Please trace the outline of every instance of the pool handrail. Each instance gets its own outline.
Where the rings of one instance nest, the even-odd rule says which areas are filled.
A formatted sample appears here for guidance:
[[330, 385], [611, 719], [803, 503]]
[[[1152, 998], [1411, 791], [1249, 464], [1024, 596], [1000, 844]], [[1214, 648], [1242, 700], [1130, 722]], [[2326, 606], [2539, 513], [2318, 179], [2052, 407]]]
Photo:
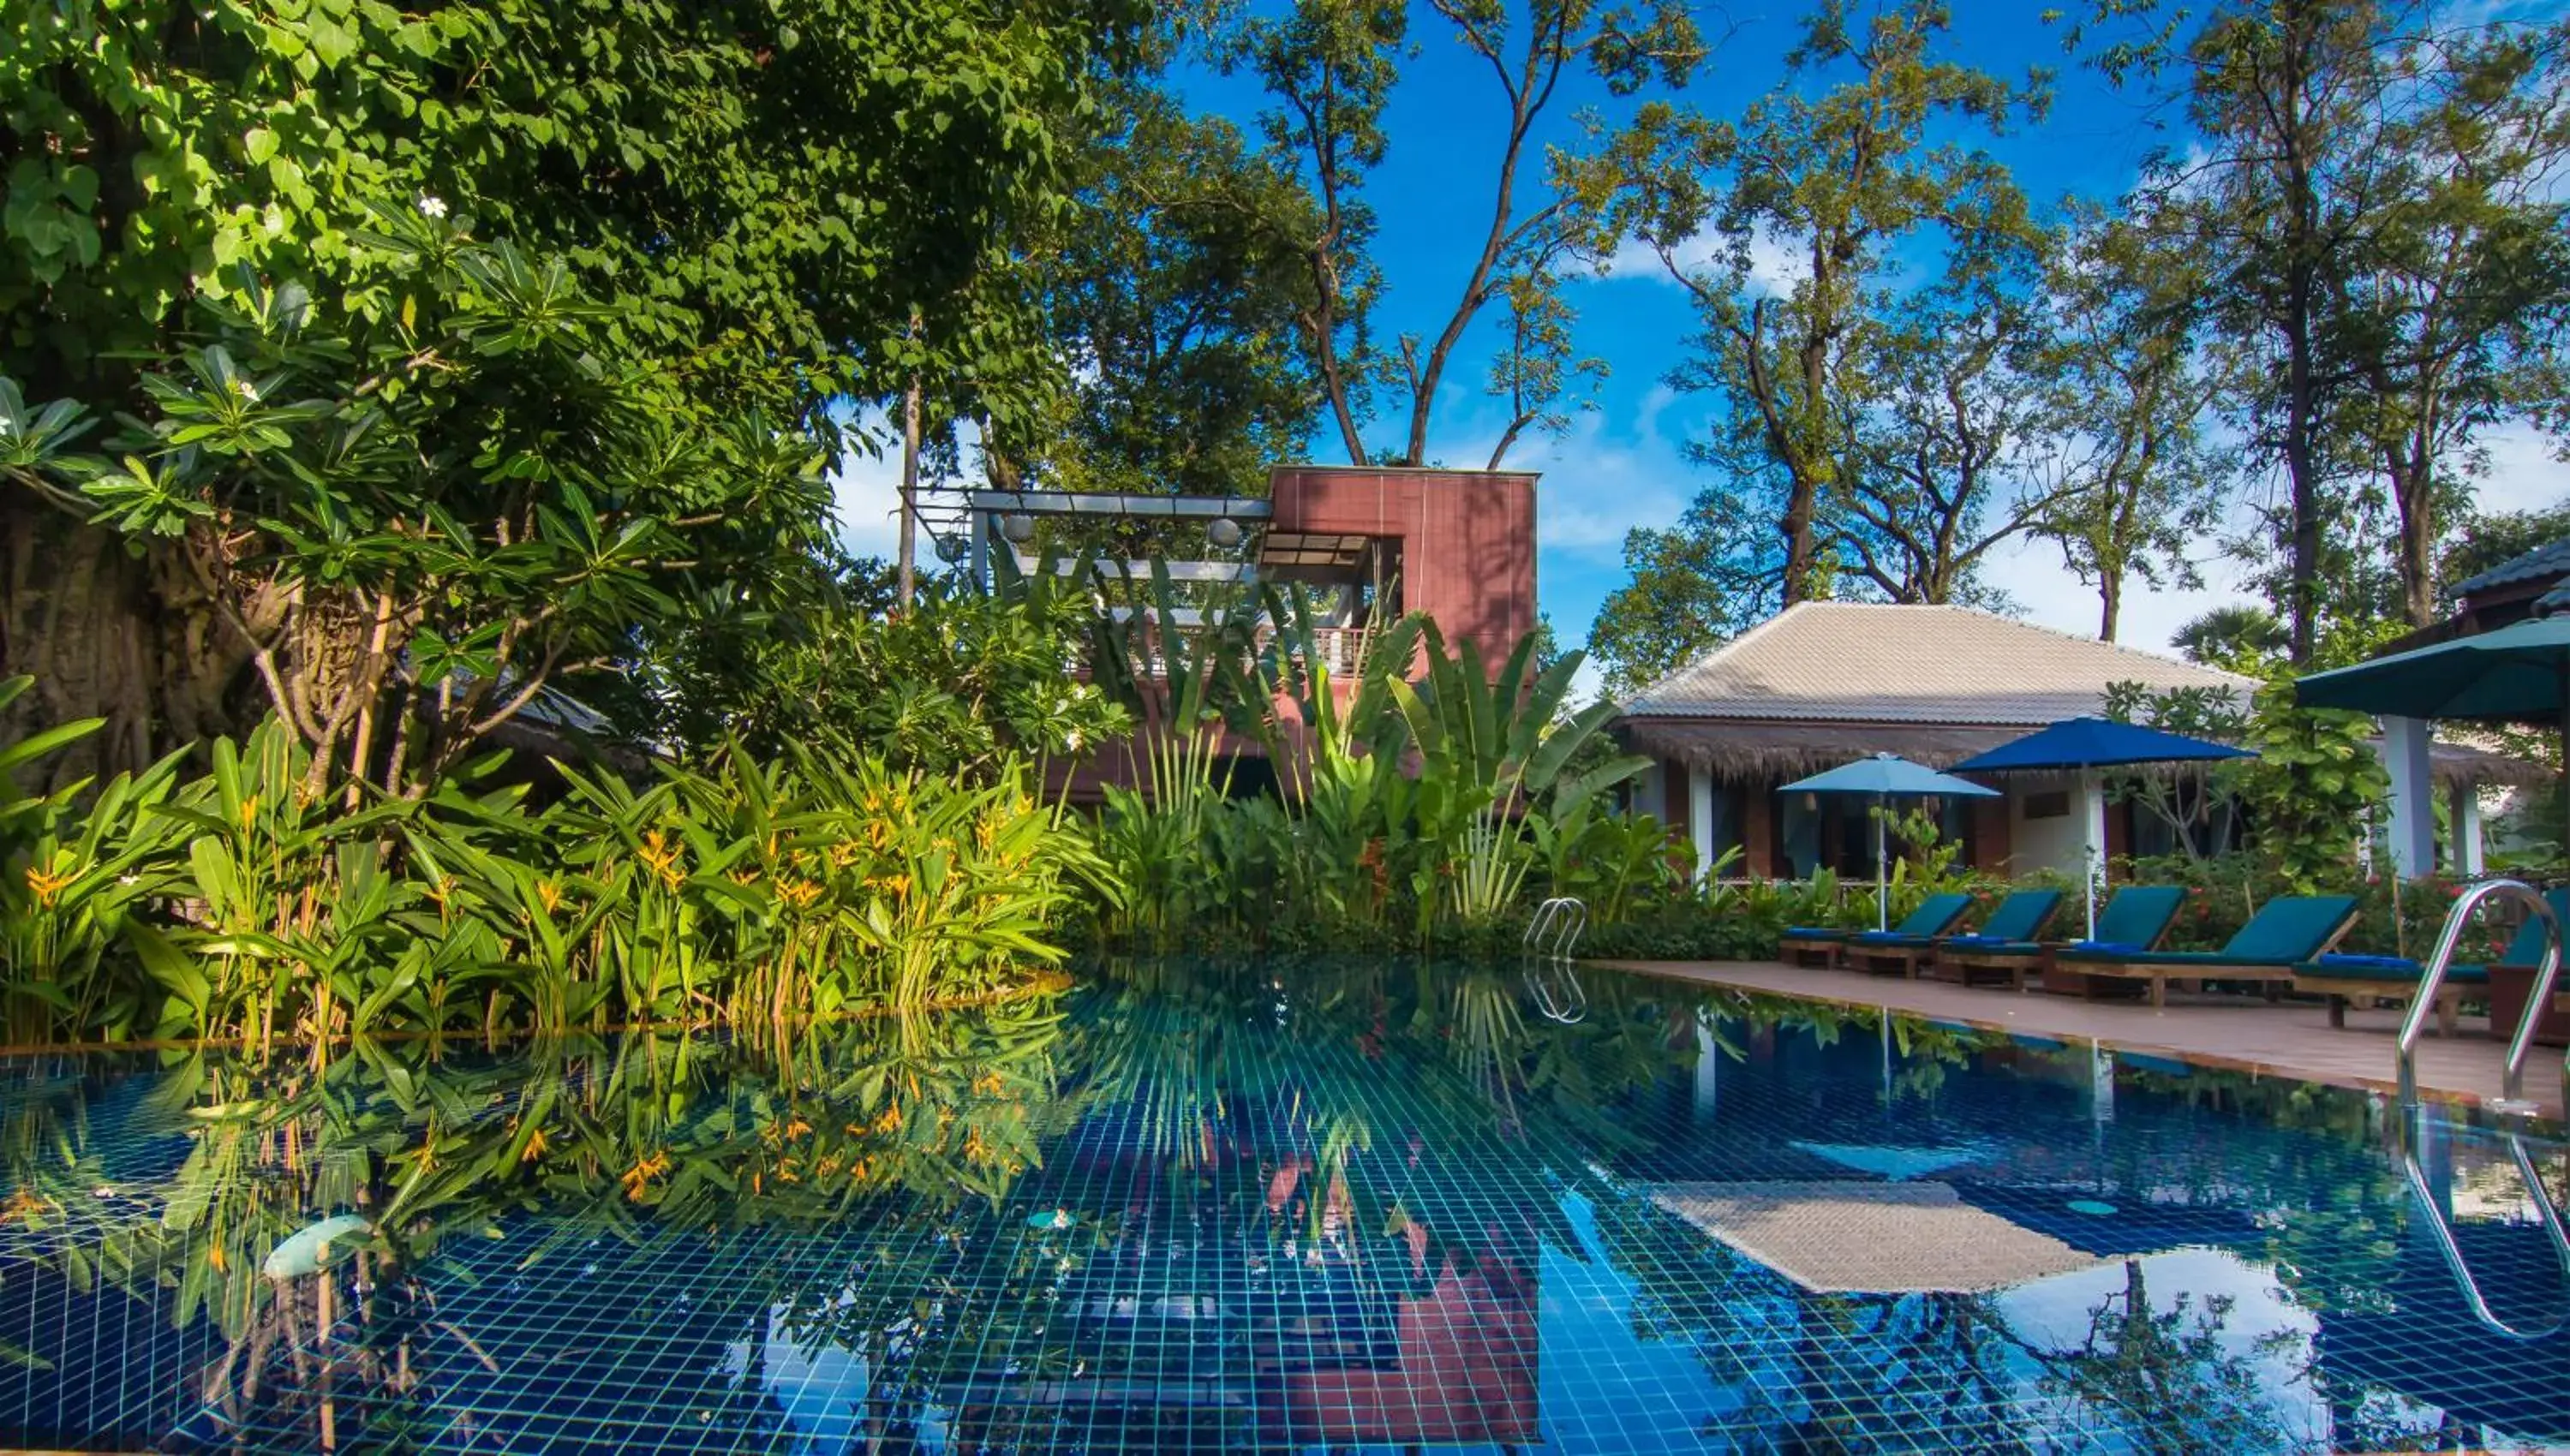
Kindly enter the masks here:
[[[2532, 992], [2510, 1044], [2503, 1075], [2502, 1098], [2512, 1102], [2521, 1099], [2523, 1068], [2532, 1048], [2534, 1031], [2550, 1001], [2563, 959], [2563, 928], [2547, 900], [2530, 886], [2512, 879], [2493, 879], [2465, 889], [2452, 906], [2403, 1020], [2396, 1043], [2396, 1067], [2399, 1096], [2404, 1104], [2415, 1102], [2414, 1049], [2424, 1033], [2466, 923], [2482, 902], [2496, 895], [2522, 900], [2545, 926], [2545, 947]], [[2570, 1089], [2570, 1054], [2565, 1054], [2564, 1087]]]
[[[2548, 1338], [2570, 1324], [2570, 1306], [2551, 1324], [2539, 1330], [2521, 1330], [2499, 1318], [2489, 1307], [2465, 1262], [2450, 1225], [2428, 1187], [2411, 1138], [2402, 1155], [2412, 1195], [2426, 1218], [2427, 1228], [2473, 1318], [2485, 1327], [2511, 1340], [2530, 1341]], [[2509, 1149], [2561, 1265], [2565, 1283], [2570, 1285], [2570, 1235], [2538, 1174], [2520, 1136], [2508, 1136]]]

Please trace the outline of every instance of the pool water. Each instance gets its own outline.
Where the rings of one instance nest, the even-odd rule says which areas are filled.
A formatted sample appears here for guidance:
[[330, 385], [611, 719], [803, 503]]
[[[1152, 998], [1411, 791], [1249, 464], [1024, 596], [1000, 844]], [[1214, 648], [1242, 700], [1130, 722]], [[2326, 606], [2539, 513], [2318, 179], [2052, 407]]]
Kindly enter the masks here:
[[14, 1058], [0, 1074], [0, 1445], [130, 1450], [911, 1450], [2267, 1451], [2517, 1449], [2570, 1440], [2570, 1285], [2526, 1176], [2570, 1198], [2561, 1129], [2395, 1110], [2363, 1094], [1636, 976], [1314, 960], [1100, 966], [1075, 989], [962, 1012], [849, 1021], [778, 1049], [672, 1032], [493, 1049], [408, 1042], [257, 1063], [233, 1052]]

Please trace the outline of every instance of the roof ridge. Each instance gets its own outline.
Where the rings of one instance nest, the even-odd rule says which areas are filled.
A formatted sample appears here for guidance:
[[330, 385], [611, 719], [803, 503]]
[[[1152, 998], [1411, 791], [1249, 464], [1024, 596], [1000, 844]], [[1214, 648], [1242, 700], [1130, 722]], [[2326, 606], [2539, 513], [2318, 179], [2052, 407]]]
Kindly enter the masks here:
[[1651, 696], [1683, 677], [1707, 668], [1755, 639], [1802, 608], [1830, 603], [1807, 600], [1787, 604], [1777, 612], [1663, 674], [1625, 700], [1624, 710], [1629, 712], [1634, 704], [1647, 701]]

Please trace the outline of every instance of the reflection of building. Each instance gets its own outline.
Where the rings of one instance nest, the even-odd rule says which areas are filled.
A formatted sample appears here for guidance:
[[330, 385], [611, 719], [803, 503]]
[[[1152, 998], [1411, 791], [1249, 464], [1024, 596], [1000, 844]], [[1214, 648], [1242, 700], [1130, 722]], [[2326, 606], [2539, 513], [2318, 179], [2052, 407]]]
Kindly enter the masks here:
[[1424, 1293], [1399, 1295], [1391, 1357], [1295, 1366], [1281, 1361], [1263, 1380], [1269, 1393], [1262, 1402], [1263, 1436], [1295, 1444], [1531, 1444], [1537, 1441], [1535, 1299], [1529, 1247], [1526, 1262], [1485, 1256], [1466, 1269], [1447, 1259]]

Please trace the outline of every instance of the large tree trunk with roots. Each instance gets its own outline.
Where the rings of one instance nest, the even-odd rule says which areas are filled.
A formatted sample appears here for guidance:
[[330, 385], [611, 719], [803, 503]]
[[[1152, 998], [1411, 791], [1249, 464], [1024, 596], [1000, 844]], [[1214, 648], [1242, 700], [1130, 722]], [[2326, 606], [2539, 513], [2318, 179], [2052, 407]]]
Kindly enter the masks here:
[[0, 490], [0, 676], [30, 675], [35, 686], [0, 718], [0, 740], [53, 724], [90, 717], [105, 719], [103, 730], [48, 758], [35, 789], [140, 768], [162, 754], [215, 734], [236, 731], [258, 715], [257, 690], [242, 674], [247, 651], [219, 615], [177, 544], [155, 543], [138, 555], [125, 537], [78, 521], [29, 492]]

